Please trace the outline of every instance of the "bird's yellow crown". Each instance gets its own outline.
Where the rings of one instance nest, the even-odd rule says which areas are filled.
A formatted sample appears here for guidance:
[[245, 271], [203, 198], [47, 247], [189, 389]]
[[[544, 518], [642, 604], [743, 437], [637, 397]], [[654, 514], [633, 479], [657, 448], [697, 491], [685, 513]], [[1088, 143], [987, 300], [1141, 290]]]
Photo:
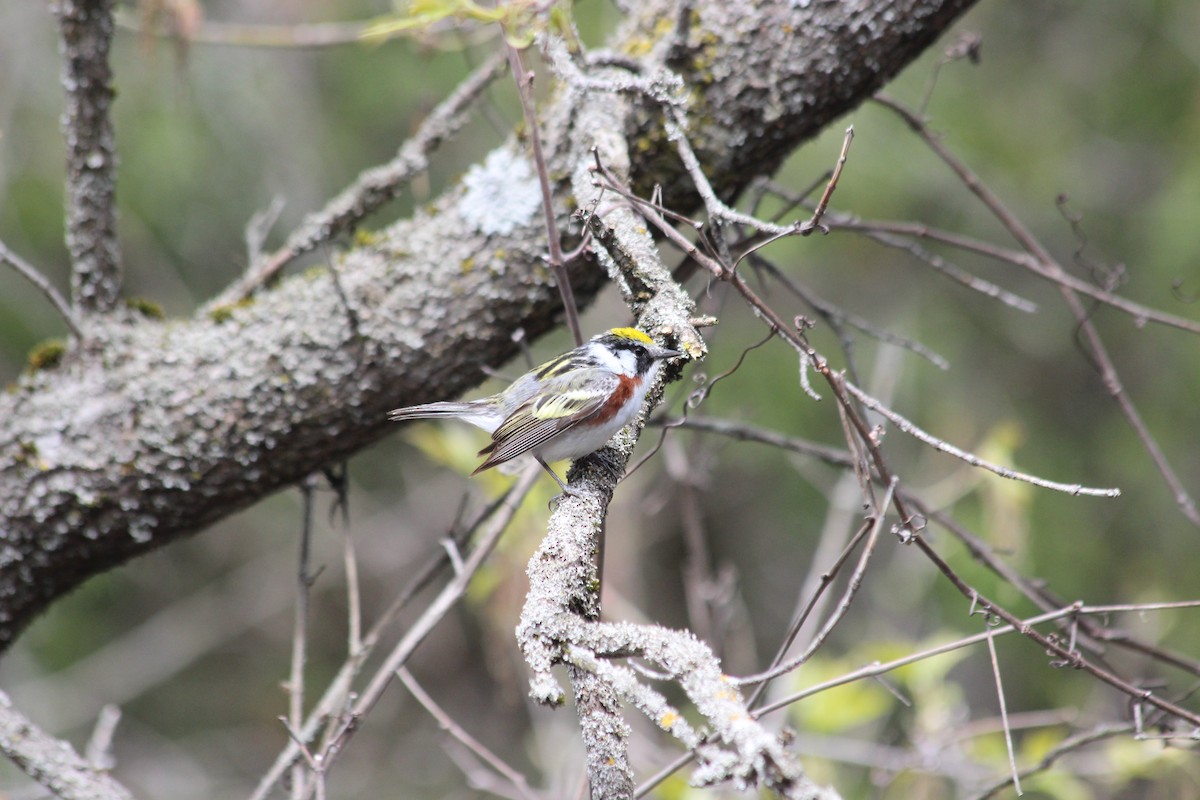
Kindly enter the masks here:
[[640, 342], [649, 345], [653, 345], [653, 340], [645, 333], [635, 328], [628, 327], [611, 329], [609, 333], [616, 336]]

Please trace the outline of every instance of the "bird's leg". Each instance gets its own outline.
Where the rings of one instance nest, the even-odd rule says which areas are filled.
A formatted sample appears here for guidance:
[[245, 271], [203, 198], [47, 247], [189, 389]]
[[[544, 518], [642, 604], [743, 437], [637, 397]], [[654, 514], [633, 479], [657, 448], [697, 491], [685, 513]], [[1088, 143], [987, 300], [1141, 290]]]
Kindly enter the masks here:
[[541, 456], [534, 455], [534, 457], [547, 473], [549, 473], [560, 487], [563, 493], [568, 495], [578, 497], [582, 493], [570, 487], [560, 479], [556, 472], [553, 470]]

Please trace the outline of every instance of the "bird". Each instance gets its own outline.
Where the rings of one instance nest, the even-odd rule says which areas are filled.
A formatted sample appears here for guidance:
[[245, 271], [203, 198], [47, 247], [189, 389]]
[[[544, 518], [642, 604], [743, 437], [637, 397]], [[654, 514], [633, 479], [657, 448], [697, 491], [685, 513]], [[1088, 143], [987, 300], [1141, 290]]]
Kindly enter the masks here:
[[500, 393], [469, 401], [443, 401], [398, 408], [389, 412], [388, 419], [396, 422], [428, 418], [457, 418], [491, 433], [492, 441], [477, 454], [486, 457], [472, 475], [529, 453], [553, 477], [565, 494], [575, 494], [548, 464], [552, 461], [581, 458], [603, 447], [614, 434], [635, 418], [664, 360], [683, 356], [682, 352], [658, 346], [645, 332], [629, 326], [611, 329], [523, 374]]

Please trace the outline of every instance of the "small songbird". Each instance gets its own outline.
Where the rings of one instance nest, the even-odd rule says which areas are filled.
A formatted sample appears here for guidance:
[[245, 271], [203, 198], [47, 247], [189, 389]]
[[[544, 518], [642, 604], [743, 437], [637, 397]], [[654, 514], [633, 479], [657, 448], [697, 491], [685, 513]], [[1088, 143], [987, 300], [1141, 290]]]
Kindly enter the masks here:
[[387, 415], [393, 421], [427, 418], [459, 418], [491, 433], [493, 441], [478, 453], [486, 458], [473, 474], [530, 453], [567, 493], [572, 493], [547, 462], [581, 457], [602, 448], [615, 433], [635, 418], [664, 359], [682, 356], [681, 352], [657, 346], [648, 335], [634, 328], [614, 328], [524, 374], [499, 394], [464, 402], [437, 402], [395, 409]]

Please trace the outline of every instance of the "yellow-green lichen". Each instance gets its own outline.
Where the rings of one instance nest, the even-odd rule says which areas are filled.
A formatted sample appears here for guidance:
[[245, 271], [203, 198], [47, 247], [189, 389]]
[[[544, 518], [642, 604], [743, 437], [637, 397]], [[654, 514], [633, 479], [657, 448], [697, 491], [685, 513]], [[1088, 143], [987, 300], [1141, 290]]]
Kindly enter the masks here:
[[149, 319], [161, 320], [165, 320], [165, 314], [161, 305], [151, 300], [144, 298], [129, 298], [125, 300], [126, 307], [132, 311], [136, 312]]
[[18, 452], [14, 459], [19, 463], [27, 463], [32, 461], [37, 458], [38, 452], [38, 448], [34, 442], [26, 441], [23, 440], [18, 442]]
[[43, 370], [56, 368], [60, 365], [67, 351], [66, 344], [62, 339], [49, 339], [34, 347], [29, 354], [27, 362], [27, 369], [30, 374]]
[[232, 305], [224, 304], [216, 306], [209, 311], [208, 315], [212, 321], [218, 324], [224, 323], [232, 317], [233, 311]]
[[621, 50], [626, 54], [635, 58], [644, 56], [651, 52], [656, 44], [675, 30], [675, 24], [671, 17], [666, 15], [658, 17], [652, 30], [648, 35], [630, 37], [622, 46]]
[[359, 228], [355, 230], [353, 237], [353, 246], [358, 247], [371, 248], [377, 246], [384, 238], [383, 234], [363, 228]]
[[216, 305], [208, 313], [209, 318], [215, 323], [220, 324], [225, 322], [231, 319], [235, 310], [249, 307], [256, 301], [251, 297], [247, 297], [233, 303]]

